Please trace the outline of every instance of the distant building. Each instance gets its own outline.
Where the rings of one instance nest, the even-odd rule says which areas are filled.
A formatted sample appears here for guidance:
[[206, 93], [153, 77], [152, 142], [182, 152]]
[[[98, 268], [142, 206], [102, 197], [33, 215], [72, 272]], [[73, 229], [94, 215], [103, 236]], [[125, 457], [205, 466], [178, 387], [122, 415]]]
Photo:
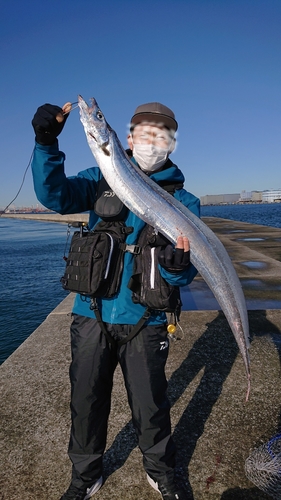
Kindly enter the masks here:
[[254, 202], [261, 202], [262, 200], [262, 192], [258, 191], [252, 191], [248, 192], [244, 190], [243, 190], [240, 195], [239, 203]]
[[240, 197], [239, 201], [243, 202], [244, 201], [251, 201], [252, 199], [252, 192], [248, 192], [244, 190], [243, 190], [240, 195]]
[[201, 197], [200, 199], [201, 205], [210, 205], [227, 204], [237, 203], [240, 197], [240, 194], [223, 194], [219, 195], [206, 195]]
[[201, 205], [218, 205], [222, 204], [249, 203], [268, 203], [281, 202], [281, 187], [280, 189], [260, 191], [249, 191], [244, 190], [239, 194], [230, 194], [208, 195], [202, 196], [200, 199]]
[[262, 192], [258, 191], [252, 191], [252, 201], [255, 202], [262, 202]]
[[281, 202], [281, 189], [277, 189], [273, 190], [274, 189], [270, 190], [263, 191], [262, 196], [262, 201], [266, 203], [273, 203], [279, 201]]

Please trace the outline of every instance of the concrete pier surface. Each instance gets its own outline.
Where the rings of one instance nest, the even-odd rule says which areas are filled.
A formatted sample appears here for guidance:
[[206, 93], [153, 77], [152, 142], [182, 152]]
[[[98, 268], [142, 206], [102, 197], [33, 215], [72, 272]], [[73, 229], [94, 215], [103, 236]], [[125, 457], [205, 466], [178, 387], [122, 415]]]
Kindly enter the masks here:
[[[222, 312], [217, 310], [196, 310], [183, 312], [181, 318], [182, 335], [178, 329], [179, 339], [171, 344], [167, 367], [173, 434], [178, 449], [177, 476], [193, 500], [265, 500], [270, 498], [247, 479], [244, 470], [245, 460], [254, 448], [267, 441], [275, 434], [280, 424], [280, 398], [281, 308], [264, 308], [249, 311], [251, 342], [250, 352], [252, 377], [250, 399], [245, 403], [247, 383], [243, 362], [232, 333]], [[1, 381], [1, 449], [0, 500], [58, 500], [69, 484], [71, 469], [67, 454], [70, 419], [69, 409], [70, 389], [68, 377], [70, 358], [69, 331], [73, 294], [69, 294], [35, 331], [0, 367]], [[107, 446], [104, 461], [105, 484], [93, 498], [108, 500], [156, 500], [160, 497], [147, 483], [133, 428], [121, 371], [118, 366], [115, 374]], [[247, 298], [263, 303], [270, 294], [275, 306], [280, 300], [281, 252], [280, 248], [281, 230], [220, 219], [205, 219], [208, 224], [222, 240], [230, 254], [240, 278], [254, 283]]]
[[[177, 474], [194, 500], [225, 500], [252, 499], [261, 500], [269, 498], [248, 481], [244, 472], [244, 463], [251, 450], [274, 435], [280, 419], [281, 310], [276, 310], [250, 311], [252, 387], [249, 402], [245, 402], [247, 384], [243, 362], [234, 338], [222, 313], [217, 311], [183, 312], [181, 321], [184, 337], [172, 344], [168, 360], [167, 371], [174, 438], [178, 448]], [[1, 457], [0, 500], [58, 500], [70, 481], [70, 465], [67, 455], [69, 427], [69, 404], [70, 390], [68, 376], [70, 357], [69, 337], [70, 315], [73, 297], [71, 293], [47, 318], [40, 326], [0, 367], [1, 379]], [[107, 447], [104, 459], [105, 484], [95, 498], [107, 500], [156, 500], [160, 497], [147, 483], [133, 429], [121, 372], [118, 366], [115, 375]]]
[[[235, 269], [240, 279], [246, 300], [248, 309], [281, 309], [281, 229], [272, 227], [219, 218], [203, 217], [202, 219], [218, 237], [225, 247], [231, 259]], [[201, 309], [218, 309], [218, 304], [213, 301], [203, 280], [198, 275], [190, 287], [196, 299], [196, 290], [199, 289], [204, 295], [204, 301], [200, 301], [200, 297], [196, 308]]]

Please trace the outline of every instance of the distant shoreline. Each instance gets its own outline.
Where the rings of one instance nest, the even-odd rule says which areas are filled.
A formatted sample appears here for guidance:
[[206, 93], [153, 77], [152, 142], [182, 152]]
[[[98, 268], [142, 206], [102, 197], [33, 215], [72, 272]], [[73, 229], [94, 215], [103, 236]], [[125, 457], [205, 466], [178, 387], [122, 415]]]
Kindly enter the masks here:
[[281, 203], [281, 199], [280, 201], [273, 202], [269, 203], [270, 202], [254, 201], [242, 201], [229, 203], [223, 202], [225, 203], [216, 203], [202, 204], [201, 202], [201, 206], [220, 206], [243, 205], [278, 205]]

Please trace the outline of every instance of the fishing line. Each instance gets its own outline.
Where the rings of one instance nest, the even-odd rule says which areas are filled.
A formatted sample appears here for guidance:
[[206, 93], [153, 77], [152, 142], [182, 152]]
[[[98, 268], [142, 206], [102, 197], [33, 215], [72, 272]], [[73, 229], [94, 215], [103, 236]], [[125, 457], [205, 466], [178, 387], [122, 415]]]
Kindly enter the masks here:
[[[21, 190], [23, 186], [28, 169], [30, 166], [33, 158], [35, 147], [34, 147], [29, 161], [24, 173], [22, 181], [18, 191], [16, 195], [15, 196], [4, 209], [5, 210], [0, 211], [0, 217], [4, 214], [9, 207], [16, 199], [20, 193]], [[64, 112], [63, 115], [69, 114], [72, 111], [78, 107], [78, 100], [77, 102], [71, 103], [71, 109], [67, 112], [69, 113]]]
[[29, 161], [24, 173], [23, 177], [22, 182], [18, 191], [16, 195], [4, 209], [3, 211], [0, 211], [0, 218], [2, 214], [4, 214], [11, 204], [15, 201], [19, 194], [23, 186], [28, 169], [31, 163], [33, 158], [35, 146], [32, 151], [32, 153]]

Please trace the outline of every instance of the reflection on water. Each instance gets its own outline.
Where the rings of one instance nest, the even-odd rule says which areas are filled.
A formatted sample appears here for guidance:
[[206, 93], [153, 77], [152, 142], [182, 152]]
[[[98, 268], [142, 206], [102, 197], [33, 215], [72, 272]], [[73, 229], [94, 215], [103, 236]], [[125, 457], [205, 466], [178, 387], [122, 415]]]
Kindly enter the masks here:
[[252, 238], [240, 238], [236, 240], [239, 241], [252, 242], [259, 241], [263, 241], [266, 239], [264, 238], [254, 237]]
[[251, 269], [263, 269], [267, 267], [266, 263], [258, 261], [244, 261], [246, 262], [241, 262], [241, 264]]
[[243, 279], [243, 285], [244, 287], [255, 288], [266, 288], [267, 286], [262, 280], [254, 279]]

